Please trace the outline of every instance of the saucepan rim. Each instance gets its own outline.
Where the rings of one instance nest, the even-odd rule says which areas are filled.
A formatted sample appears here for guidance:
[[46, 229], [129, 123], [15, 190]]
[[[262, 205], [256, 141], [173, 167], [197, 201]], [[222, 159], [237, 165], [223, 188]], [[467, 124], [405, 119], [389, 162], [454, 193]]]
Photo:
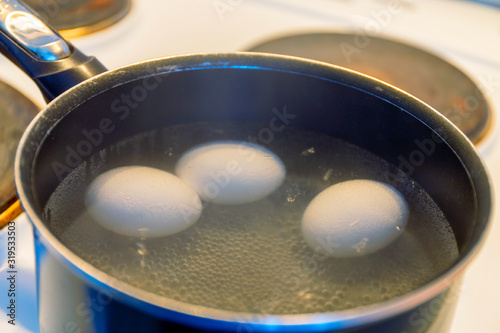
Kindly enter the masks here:
[[[207, 324], [216, 327], [228, 325], [250, 325], [258, 330], [272, 331], [277, 327], [286, 330], [296, 329], [318, 331], [355, 327], [384, 320], [413, 309], [445, 291], [460, 277], [482, 246], [491, 223], [492, 195], [491, 183], [484, 163], [472, 144], [462, 132], [443, 116], [423, 102], [397, 88], [369, 76], [338, 66], [296, 57], [258, 53], [237, 52], [232, 53], [193, 54], [154, 59], [122, 67], [93, 77], [63, 93], [42, 110], [28, 127], [20, 142], [15, 161], [15, 182], [22, 205], [34, 227], [35, 237], [50, 249], [51, 253], [91, 284], [113, 294], [118, 299], [124, 298], [130, 303], [135, 303], [160, 317], [193, 325]], [[72, 252], [53, 235], [42, 220], [32, 190], [29, 186], [38, 150], [44, 139], [63, 117], [92, 97], [129, 82], [155, 75], [167, 75], [168, 73], [219, 68], [286, 72], [339, 83], [383, 99], [388, 103], [398, 106], [402, 111], [411, 114], [444, 139], [449, 148], [459, 157], [472, 182], [478, 206], [474, 238], [452, 267], [429, 283], [405, 295], [388, 301], [359, 308], [332, 312], [290, 315], [244, 313], [221, 310], [180, 302], [133, 287], [97, 269]], [[24, 163], [31, 163], [30, 172], [23, 171]], [[197, 324], [197, 319], [204, 320]]]

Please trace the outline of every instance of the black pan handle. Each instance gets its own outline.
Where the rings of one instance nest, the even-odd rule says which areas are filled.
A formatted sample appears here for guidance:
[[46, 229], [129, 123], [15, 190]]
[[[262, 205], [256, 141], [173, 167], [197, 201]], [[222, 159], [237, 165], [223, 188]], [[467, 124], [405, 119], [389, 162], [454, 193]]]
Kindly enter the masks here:
[[50, 101], [72, 87], [96, 75], [108, 71], [95, 57], [89, 57], [78, 50], [70, 43], [66, 41], [53, 29], [43, 22], [25, 5], [21, 1], [13, 0], [0, 0], [0, 51], [33, 79], [41, 90], [46, 100]]

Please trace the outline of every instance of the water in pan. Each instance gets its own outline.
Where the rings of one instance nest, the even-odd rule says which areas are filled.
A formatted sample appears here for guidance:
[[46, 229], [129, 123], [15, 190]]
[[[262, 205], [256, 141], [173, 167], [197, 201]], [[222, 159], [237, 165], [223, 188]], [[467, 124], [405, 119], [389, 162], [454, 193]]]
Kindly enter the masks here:
[[[327, 135], [290, 127], [279, 133], [265, 146], [281, 158], [287, 170], [287, 176], [280, 188], [268, 197], [256, 202], [240, 205], [205, 204], [200, 220], [193, 227], [172, 236], [146, 239], [121, 236], [100, 227], [85, 211], [83, 195], [87, 186], [96, 176], [112, 168], [127, 165], [144, 165], [172, 172], [179, 157], [192, 146], [214, 140], [247, 140], [262, 128], [262, 124], [221, 122], [180, 125], [135, 136], [104, 149], [77, 168], [57, 189], [46, 206], [45, 217], [54, 233], [73, 252], [99, 269], [131, 285], [168, 298], [218, 309], [255, 313], [292, 314], [341, 310], [384, 301], [407, 293], [421, 286], [449, 267], [458, 256], [458, 248], [450, 225], [438, 207], [419, 185], [402, 174], [394, 182], [395, 167], [376, 156], [358, 147]], [[382, 250], [365, 256], [350, 258], [332, 258], [316, 253], [305, 243], [301, 234], [301, 218], [306, 207], [317, 194], [331, 185], [350, 179], [371, 179], [390, 183], [402, 193], [408, 202], [410, 211], [407, 227], [398, 239]]]

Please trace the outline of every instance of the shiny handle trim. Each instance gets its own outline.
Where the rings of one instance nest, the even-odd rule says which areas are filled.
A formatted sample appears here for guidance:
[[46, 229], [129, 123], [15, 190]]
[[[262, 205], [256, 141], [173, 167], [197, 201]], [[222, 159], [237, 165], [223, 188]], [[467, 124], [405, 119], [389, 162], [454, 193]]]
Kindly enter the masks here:
[[0, 28], [12, 38], [16, 42], [27, 51], [31, 51], [33, 56], [40, 60], [49, 61], [53, 61], [67, 58], [71, 53], [70, 47], [58, 34], [30, 12], [28, 9], [17, 1], [4, 0], [0, 2]]
[[72, 87], [96, 75], [108, 71], [95, 57], [88, 57], [62, 38], [59, 33], [40, 20], [22, 1], [12, 0], [0, 0], [0, 51], [8, 58], [31, 77], [39, 87], [46, 100], [50, 101]]

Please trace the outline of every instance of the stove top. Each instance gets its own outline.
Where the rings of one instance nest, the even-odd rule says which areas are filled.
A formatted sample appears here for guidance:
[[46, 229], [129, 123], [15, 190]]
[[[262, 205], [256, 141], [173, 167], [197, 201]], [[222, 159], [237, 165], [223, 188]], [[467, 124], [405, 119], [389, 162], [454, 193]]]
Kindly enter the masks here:
[[124, 17], [128, 12], [130, 8], [130, 0], [68, 0], [55, 2], [51, 0], [25, 0], [23, 1], [33, 9], [49, 24], [54, 28], [60, 31], [62, 35], [66, 38], [80, 37], [106, 28], [114, 24]]
[[443, 114], [465, 133], [474, 144], [478, 145], [492, 134], [492, 127], [493, 118], [492, 111], [484, 95], [475, 83], [461, 71], [443, 59], [421, 49], [402, 42], [358, 33], [330, 33], [312, 33], [296, 34], [266, 41], [249, 49], [248, 51], [283, 54], [317, 60], [352, 69], [377, 78], [395, 86], [411, 94], [425, 102]]
[[[354, 34], [397, 41], [425, 50], [453, 65], [477, 85], [492, 111], [489, 133], [478, 143], [478, 148], [489, 169], [494, 188], [500, 184], [500, 146], [498, 142], [500, 97], [500, 9], [476, 3], [448, 0], [375, 0], [370, 2], [361, 0], [255, 0], [251, 1], [203, 0], [140, 0], [136, 0], [125, 17], [109, 28], [72, 40], [75, 45], [87, 54], [96, 56], [110, 69], [153, 58], [189, 53], [238, 51], [247, 50], [264, 42], [287, 36], [307, 34]], [[452, 329], [452, 333], [486, 332], [500, 332], [500, 319], [497, 314], [497, 304], [500, 297], [500, 268], [497, 261], [500, 250], [500, 221], [494, 221], [486, 244], [465, 275]], [[24, 214], [16, 220], [18, 251], [18, 305], [18, 325], [14, 328], [4, 319], [0, 320], [0, 332], [39, 332], [34, 317], [36, 313], [31, 228]], [[2, 57], [0, 63], [0, 80], [16, 88], [41, 108], [45, 104], [36, 86], [25, 75]], [[6, 228], [0, 231], [0, 317], [5, 318], [7, 281], [3, 277], [6, 273], [6, 251], [3, 245], [6, 238]], [[353, 40], [352, 45], [360, 49], [362, 45]]]

